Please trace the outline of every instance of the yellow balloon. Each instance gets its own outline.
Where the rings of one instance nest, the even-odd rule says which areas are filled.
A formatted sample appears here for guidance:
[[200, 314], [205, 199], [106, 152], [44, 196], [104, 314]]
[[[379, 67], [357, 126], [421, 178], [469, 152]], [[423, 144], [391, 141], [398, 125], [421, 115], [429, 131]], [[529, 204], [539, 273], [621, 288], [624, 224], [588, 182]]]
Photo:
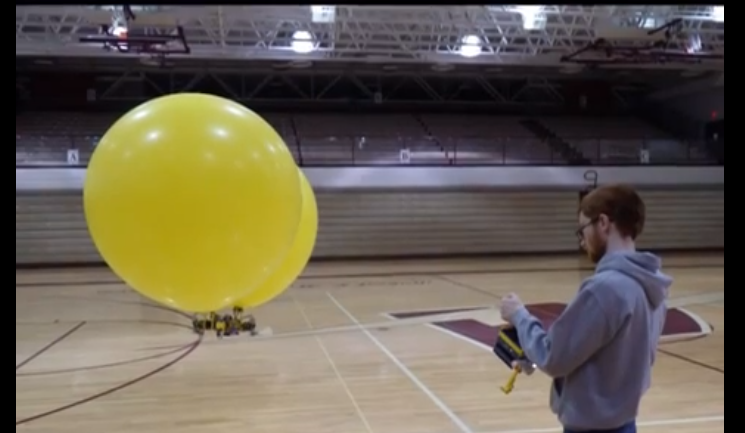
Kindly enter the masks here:
[[236, 306], [247, 308], [255, 308], [272, 300], [285, 291], [300, 275], [307, 265], [315, 245], [318, 226], [318, 215], [316, 199], [312, 187], [303, 173], [299, 171], [301, 180], [302, 198], [302, 215], [299, 228], [289, 253], [282, 263], [267, 280], [249, 294], [236, 302]]
[[187, 311], [208, 312], [228, 306], [269, 276], [289, 252], [300, 220], [302, 199], [298, 170], [291, 154], [276, 131], [258, 115], [237, 103], [215, 96], [200, 94], [177, 94], [154, 99], [133, 109], [116, 122], [102, 138], [91, 158], [84, 185], [84, 208], [90, 234], [100, 254], [115, 273], [134, 289], [150, 299]]

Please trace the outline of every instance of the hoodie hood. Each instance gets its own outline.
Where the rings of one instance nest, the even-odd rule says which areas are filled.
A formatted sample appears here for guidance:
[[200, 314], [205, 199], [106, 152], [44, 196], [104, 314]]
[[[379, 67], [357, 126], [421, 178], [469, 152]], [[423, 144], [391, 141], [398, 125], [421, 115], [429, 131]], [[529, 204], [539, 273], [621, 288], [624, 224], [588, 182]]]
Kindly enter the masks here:
[[597, 265], [596, 273], [599, 274], [606, 271], [615, 271], [627, 275], [637, 281], [645, 289], [646, 296], [653, 308], [657, 308], [667, 299], [670, 286], [672, 285], [673, 279], [661, 271], [661, 259], [657, 256], [653, 254], [644, 252], [616, 252], [607, 254]]

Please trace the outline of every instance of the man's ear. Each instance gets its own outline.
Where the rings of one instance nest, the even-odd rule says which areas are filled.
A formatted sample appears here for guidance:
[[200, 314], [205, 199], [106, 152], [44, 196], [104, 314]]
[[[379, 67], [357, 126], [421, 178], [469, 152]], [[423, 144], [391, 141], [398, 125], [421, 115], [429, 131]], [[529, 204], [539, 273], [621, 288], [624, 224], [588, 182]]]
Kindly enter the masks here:
[[597, 225], [602, 228], [605, 229], [610, 227], [611, 223], [611, 222], [608, 216], [604, 214], [602, 214], [598, 216], [597, 221]]

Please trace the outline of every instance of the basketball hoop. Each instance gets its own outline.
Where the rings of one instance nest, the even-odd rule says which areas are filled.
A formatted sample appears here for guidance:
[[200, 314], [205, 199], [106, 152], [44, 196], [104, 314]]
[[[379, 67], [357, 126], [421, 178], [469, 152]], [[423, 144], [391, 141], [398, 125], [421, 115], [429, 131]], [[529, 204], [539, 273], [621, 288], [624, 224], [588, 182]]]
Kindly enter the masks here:
[[177, 27], [172, 35], [142, 35], [134, 34], [130, 36], [127, 28], [122, 26], [116, 26], [113, 28], [106, 26], [101, 26], [101, 33], [98, 35], [87, 35], [79, 38], [80, 43], [101, 43], [106, 50], [116, 50], [123, 53], [133, 52], [143, 54], [148, 54], [158, 56], [162, 56], [174, 54], [190, 54], [190, 49], [185, 39], [182, 27]]
[[[162, 68], [171, 66], [171, 64], [167, 59], [167, 51], [163, 52], [157, 52], [153, 48], [152, 52], [146, 53], [140, 53], [139, 62], [143, 65], [151, 67]], [[167, 48], [159, 48], [164, 50]]]
[[141, 55], [139, 60], [142, 65], [148, 66], [157, 67], [161, 66], [164, 61], [164, 56], [152, 55]]
[[128, 37], [128, 31], [126, 27], [118, 26], [113, 29], [111, 33], [114, 36], [121, 40], [126, 40]]

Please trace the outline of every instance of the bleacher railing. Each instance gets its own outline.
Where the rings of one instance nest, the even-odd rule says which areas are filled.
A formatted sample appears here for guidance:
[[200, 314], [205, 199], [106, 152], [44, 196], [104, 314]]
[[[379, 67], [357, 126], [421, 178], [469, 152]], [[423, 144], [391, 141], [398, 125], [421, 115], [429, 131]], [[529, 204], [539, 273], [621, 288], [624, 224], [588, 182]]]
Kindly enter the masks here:
[[[429, 165], [433, 166], [504, 165], [565, 165], [571, 163], [573, 157], [543, 141], [529, 138], [441, 137], [380, 137], [341, 136], [337, 137], [306, 137], [301, 139], [287, 138], [286, 142], [301, 166]], [[656, 139], [601, 139], [585, 138], [564, 138], [568, 143], [593, 165], [710, 165], [717, 163], [709, 154], [703, 142]], [[99, 138], [94, 136], [17, 135], [16, 140], [16, 167], [85, 166]]]

